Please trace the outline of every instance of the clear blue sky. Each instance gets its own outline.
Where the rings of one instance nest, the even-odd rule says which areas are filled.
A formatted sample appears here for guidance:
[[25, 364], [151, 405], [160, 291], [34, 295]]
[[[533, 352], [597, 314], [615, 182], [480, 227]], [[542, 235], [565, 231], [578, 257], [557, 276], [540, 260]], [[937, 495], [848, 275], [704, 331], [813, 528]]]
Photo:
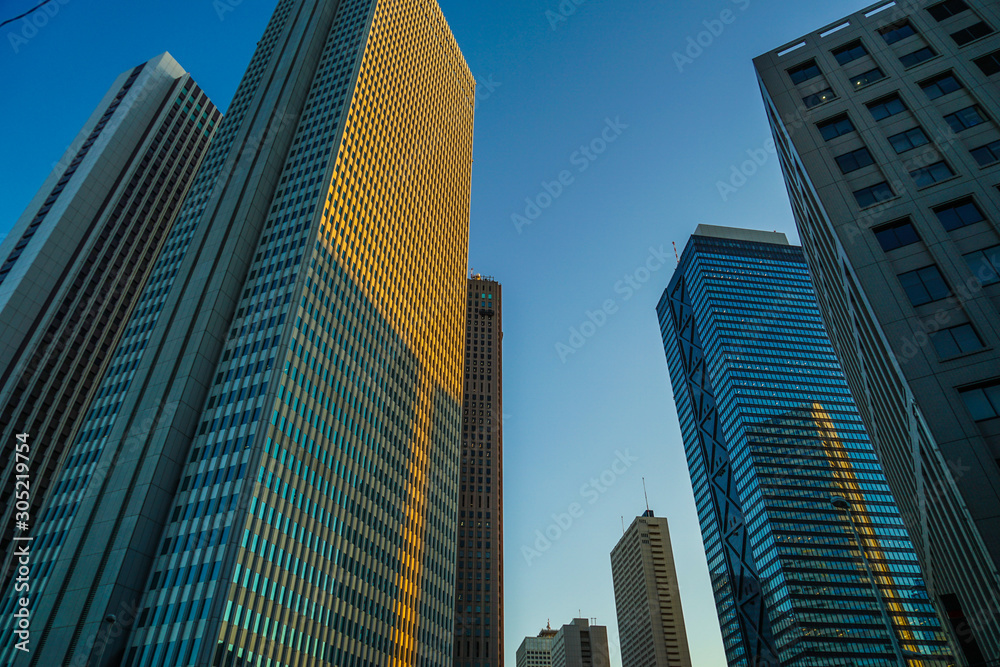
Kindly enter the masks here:
[[[554, 627], [582, 614], [610, 627], [614, 665], [620, 665], [609, 554], [626, 522], [644, 509], [641, 477], [646, 476], [651, 504], [658, 515], [669, 517], [695, 667], [724, 667], [725, 663], [654, 307], [672, 272], [672, 260], [646, 275], [646, 262], [676, 241], [680, 249], [698, 223], [754, 227], [795, 233], [778, 164], [772, 156], [745, 185], [723, 202], [716, 185], [770, 137], [750, 59], [869, 4], [853, 0], [657, 0], [638, 2], [583, 0], [566, 20], [551, 24], [560, 0], [440, 0], [480, 87], [476, 131], [470, 260], [476, 270], [498, 277], [505, 285], [506, 622], [508, 666], [523, 636], [535, 634], [550, 618]], [[0, 29], [0, 237], [5, 235], [118, 73], [168, 50], [225, 110], [276, 0], [176, 0], [157, 2], [55, 0], [58, 13], [15, 51], [8, 34], [21, 28], [17, 24]], [[735, 17], [701, 54], [679, 72], [674, 56], [726, 9]], [[522, 551], [575, 502], [584, 514], [529, 565]], [[514, 226], [512, 214], [526, 214], [525, 198], [536, 198], [563, 175], [562, 190], [530, 225]], [[612, 300], [603, 325], [572, 355], [571, 331]], [[591, 160], [579, 148], [602, 136], [608, 119], [618, 124], [605, 135], [615, 140]], [[30, 8], [37, 0], [4, 0], [0, 5], [4, 19]], [[635, 460], [604, 477], [618, 452]], [[233, 8], [219, 20], [219, 1]], [[603, 491], [583, 489], [594, 478]]]

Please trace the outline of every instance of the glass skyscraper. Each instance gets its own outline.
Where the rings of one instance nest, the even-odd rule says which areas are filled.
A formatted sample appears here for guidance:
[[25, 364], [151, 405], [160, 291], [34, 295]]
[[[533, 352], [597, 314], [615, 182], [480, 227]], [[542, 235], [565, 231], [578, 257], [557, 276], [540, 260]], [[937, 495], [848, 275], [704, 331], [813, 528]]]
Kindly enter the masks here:
[[789, 245], [783, 234], [700, 226], [685, 250], [677, 270], [657, 308], [729, 665], [733, 667], [768, 665], [881, 666], [950, 664], [950, 649], [926, 590], [912, 544], [826, 334], [801, 248]]
[[[55, 489], [33, 533], [31, 654], [14, 651], [9, 629], [3, 635], [0, 663], [39, 666], [296, 665], [449, 665], [452, 657], [467, 263], [474, 81], [436, 1], [280, 0], [113, 356]], [[11, 595], [0, 613], [10, 614], [17, 602]]]

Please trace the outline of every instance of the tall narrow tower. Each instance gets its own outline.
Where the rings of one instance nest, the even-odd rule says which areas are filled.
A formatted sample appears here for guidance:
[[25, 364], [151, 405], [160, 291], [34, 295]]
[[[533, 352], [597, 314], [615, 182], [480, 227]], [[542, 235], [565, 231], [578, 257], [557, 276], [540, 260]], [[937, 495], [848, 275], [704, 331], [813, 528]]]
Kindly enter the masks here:
[[907, 664], [946, 664], [951, 655], [946, 636], [928, 596], [912, 544], [823, 325], [802, 249], [788, 244], [784, 234], [701, 225], [689, 242], [674, 275], [657, 308], [727, 657], [731, 667], [863, 664], [891, 667]]
[[502, 444], [502, 288], [496, 280], [476, 274], [468, 280], [466, 316], [465, 368], [457, 566], [457, 582], [455, 594], [456, 619], [454, 657], [454, 667], [504, 667], [503, 626], [503, 469]]
[[692, 667], [685, 626], [667, 519], [655, 516], [650, 509], [641, 516], [636, 518], [611, 553], [612, 566], [623, 667]]
[[31, 654], [17, 652], [15, 664], [166, 665], [447, 665], [452, 659], [463, 352], [474, 81], [435, 0], [280, 0], [112, 360], [35, 536]]
[[[0, 481], [0, 582], [6, 582], [13, 569], [14, 512], [27, 511], [30, 527], [51, 492], [67, 446], [76, 433], [105, 368], [177, 215], [222, 116], [186, 71], [167, 53], [120, 74], [0, 247], [0, 442], [3, 448]], [[13, 497], [18, 464], [27, 462], [30, 496], [26, 511], [18, 509]], [[21, 459], [14, 454], [17, 434], [28, 434], [28, 457]]]

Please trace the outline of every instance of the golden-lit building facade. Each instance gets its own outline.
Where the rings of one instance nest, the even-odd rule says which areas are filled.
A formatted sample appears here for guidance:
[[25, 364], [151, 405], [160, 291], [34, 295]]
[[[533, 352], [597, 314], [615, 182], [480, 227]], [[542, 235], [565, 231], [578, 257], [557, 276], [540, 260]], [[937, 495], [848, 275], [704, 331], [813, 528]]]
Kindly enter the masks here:
[[450, 666], [452, 657], [467, 263], [475, 83], [436, 0], [280, 0], [167, 245], [169, 257], [153, 266], [151, 283], [114, 359], [84, 433], [70, 452], [89, 466], [69, 470], [40, 533], [43, 595], [36, 624], [44, 630], [41, 664], [69, 664], [82, 656], [107, 665]]
[[[342, 45], [331, 39], [314, 82], [315, 108], [300, 123], [301, 144], [318, 141], [307, 128], [331, 123], [338, 110], [320, 101], [343, 90], [343, 53], [352, 54], [357, 21], [374, 5], [339, 149], [317, 152], [304, 177], [293, 160], [286, 169], [289, 178], [309, 183], [309, 173], [325, 174], [318, 236], [307, 240], [300, 266], [304, 289], [285, 325], [294, 327], [292, 342], [277, 361], [270, 423], [258, 436], [266, 443], [254, 491], [237, 535], [247, 536], [235, 557], [216, 640], [220, 651], [251, 660], [261, 656], [283, 665], [336, 664], [446, 665], [450, 656], [456, 506], [474, 97], [474, 81], [435, 1], [344, 2], [332, 35], [344, 35]], [[274, 595], [275, 588], [296, 596], [294, 606]], [[294, 192], [284, 200], [294, 209]], [[289, 555], [272, 558], [272, 548]]]

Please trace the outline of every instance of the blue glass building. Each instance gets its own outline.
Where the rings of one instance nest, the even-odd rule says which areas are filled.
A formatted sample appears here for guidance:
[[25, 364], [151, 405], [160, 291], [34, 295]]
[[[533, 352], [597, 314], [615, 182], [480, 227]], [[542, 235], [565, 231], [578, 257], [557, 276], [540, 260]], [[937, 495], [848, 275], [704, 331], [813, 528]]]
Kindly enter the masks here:
[[905, 666], [951, 664], [949, 645], [927, 594], [914, 549], [826, 333], [801, 248], [789, 245], [783, 234], [700, 226], [684, 251], [680, 264], [657, 308], [729, 666]]

